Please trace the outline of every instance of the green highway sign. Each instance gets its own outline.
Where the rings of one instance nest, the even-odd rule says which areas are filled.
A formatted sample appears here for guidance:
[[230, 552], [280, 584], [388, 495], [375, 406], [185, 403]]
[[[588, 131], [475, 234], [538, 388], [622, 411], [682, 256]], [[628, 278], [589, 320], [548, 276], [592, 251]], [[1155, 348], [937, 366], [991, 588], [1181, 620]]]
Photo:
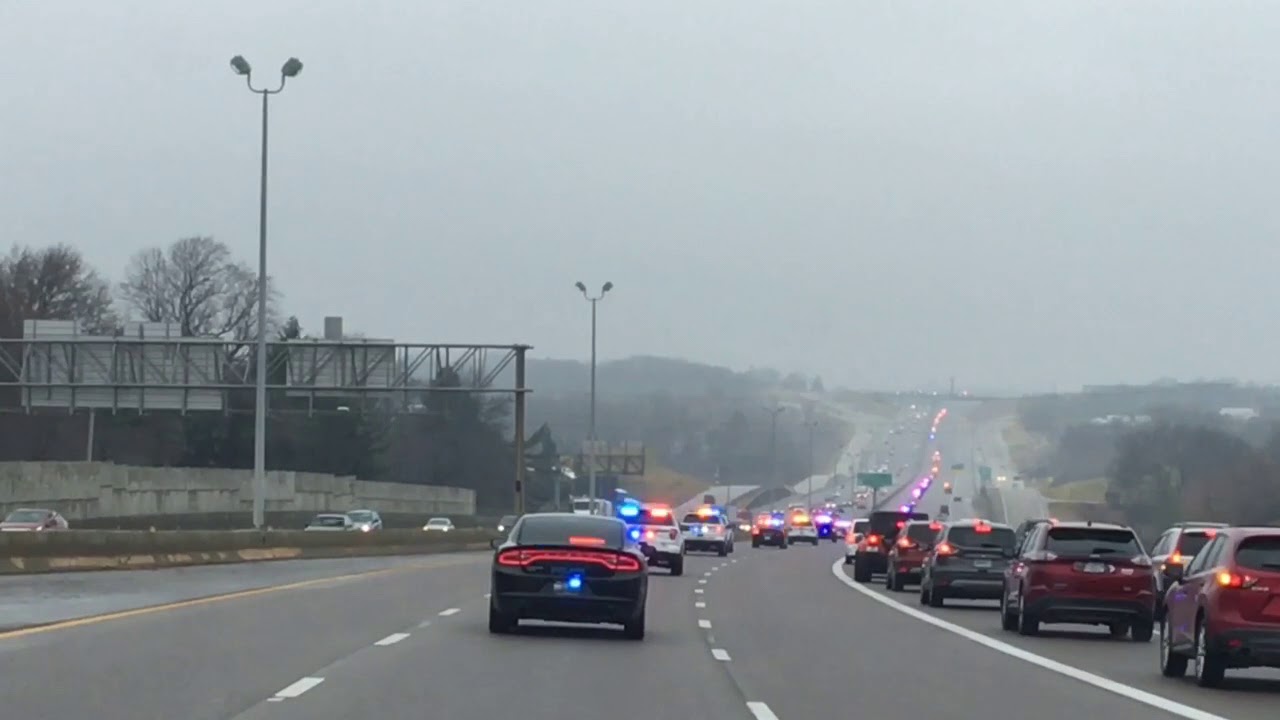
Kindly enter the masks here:
[[979, 466], [978, 470], [981, 481], [985, 484], [990, 484], [992, 477], [992, 469], [988, 466]]
[[875, 489], [887, 488], [893, 484], [893, 476], [889, 473], [858, 473], [857, 478], [858, 484]]

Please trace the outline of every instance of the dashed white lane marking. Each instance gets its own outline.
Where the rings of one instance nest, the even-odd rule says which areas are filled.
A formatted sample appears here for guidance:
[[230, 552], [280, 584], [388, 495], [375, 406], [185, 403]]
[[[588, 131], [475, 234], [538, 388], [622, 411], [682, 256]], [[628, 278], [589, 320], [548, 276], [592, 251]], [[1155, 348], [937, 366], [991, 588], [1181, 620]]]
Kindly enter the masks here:
[[418, 624], [418, 628], [425, 628], [430, 626], [432, 621], [428, 620], [424, 620]]
[[757, 720], [779, 720], [778, 716], [770, 709], [766, 703], [760, 702], [747, 702], [746, 704], [748, 709]]
[[275, 693], [275, 697], [282, 699], [295, 698], [322, 683], [325, 678], [315, 677], [304, 677]]
[[843, 559], [833, 562], [831, 569], [838, 580], [867, 597], [907, 615], [1001, 653], [1039, 667], [1189, 720], [1230, 720], [1224, 717], [1207, 712], [1080, 669], [1022, 649], [980, 633], [944, 620], [896, 601], [848, 578], [842, 571]]
[[700, 609], [706, 607], [706, 603], [702, 601], [699, 601], [695, 603], [695, 607]]
[[444, 610], [439, 613], [440, 616], [450, 616], [456, 614], [460, 612], [460, 608], [451, 608]]
[[709, 577], [712, 573], [712, 571], [708, 571], [704, 572], [704, 577]]
[[374, 643], [375, 646], [389, 646], [397, 643], [411, 636], [409, 633], [394, 633]]
[[698, 626], [703, 629], [709, 629], [712, 627], [710, 621], [705, 619], [698, 619]]
[[698, 594], [702, 594], [704, 593], [704, 589], [700, 588], [695, 588], [694, 592]]
[[736, 559], [734, 559], [729, 562], [736, 564], [739, 561]]
[[729, 661], [730, 657], [728, 653], [724, 650], [719, 648], [713, 648], [711, 651], [713, 658], [720, 661]]
[[484, 593], [483, 597], [486, 599], [490, 599], [491, 597], [491, 593]]
[[706, 578], [702, 578], [698, 580], [699, 585], [700, 584], [705, 584], [708, 582]]

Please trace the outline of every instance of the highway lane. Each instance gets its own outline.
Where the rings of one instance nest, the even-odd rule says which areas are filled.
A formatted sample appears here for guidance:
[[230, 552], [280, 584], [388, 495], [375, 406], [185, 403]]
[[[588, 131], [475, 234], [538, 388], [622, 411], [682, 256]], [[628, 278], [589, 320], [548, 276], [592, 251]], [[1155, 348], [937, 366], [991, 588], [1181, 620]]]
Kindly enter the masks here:
[[[1011, 646], [1204, 711], [1240, 720], [1258, 720], [1275, 717], [1280, 691], [1280, 671], [1262, 669], [1228, 672], [1227, 693], [1208, 691], [1197, 687], [1189, 680], [1166, 679], [1159, 674], [1157, 642], [1136, 643], [1131, 640], [1113, 640], [1103, 632], [1086, 626], [1052, 625], [1038, 637], [1024, 637], [1000, 629], [997, 602], [949, 602], [947, 607], [940, 609], [921, 607], [918, 602], [918, 586], [908, 586], [906, 593], [894, 593], [884, 588], [878, 575], [874, 582], [860, 587], [865, 590]], [[970, 422], [965, 413], [952, 410], [939, 433], [938, 442], [945, 469], [950, 467], [950, 457], [960, 457], [969, 452], [974, 438], [981, 436], [981, 425]], [[933, 517], [946, 497], [936, 482], [917, 507]], [[955, 475], [954, 493], [975, 494], [976, 474]], [[972, 505], [951, 503], [952, 518], [973, 517]], [[833, 569], [852, 582], [852, 571], [841, 564]], [[840, 559], [837, 552], [827, 565]]]
[[963, 638], [939, 630], [863, 596], [836, 581], [829, 566], [841, 552], [823, 544], [817, 548], [747, 550], [738, 565], [711, 578], [706, 595], [707, 613], [717, 641], [732, 657], [727, 668], [746, 699], [765, 703], [779, 719], [854, 717], [925, 718], [937, 720], [969, 720], [986, 717], [1035, 718], [1039, 720], [1073, 720], [1084, 717], [1142, 720], [1168, 719], [1169, 715], [979, 646]]
[[390, 634], [436, 619], [439, 612], [476, 603], [487, 589], [488, 552], [416, 557], [415, 562], [347, 578], [317, 579], [302, 587], [250, 591], [248, 595], [191, 604], [170, 609], [144, 610], [119, 619], [74, 621], [68, 626], [50, 626], [0, 635], [0, 705], [6, 718], [93, 718], [97, 720], [226, 720], [302, 677], [353, 653]]
[[316, 666], [308, 676], [324, 680], [299, 696], [278, 701], [266, 700], [240, 715], [235, 720], [303, 720], [373, 716], [383, 720], [420, 720], [425, 717], [473, 720], [514, 717], [530, 720], [607, 717], [613, 720], [652, 720], [656, 718], [752, 718], [742, 695], [726, 669], [733, 661], [718, 660], [713, 653], [722, 643], [717, 629], [698, 627], [707, 610], [696, 606], [706, 595], [699, 592], [728, 575], [750, 576], [746, 563], [735, 562], [741, 550], [728, 558], [689, 556], [685, 577], [670, 577], [657, 570], [651, 578], [646, 640], [640, 643], [622, 639], [617, 630], [533, 624], [508, 637], [488, 634], [486, 608], [483, 598], [467, 604], [459, 614], [387, 647], [366, 647], [332, 664]]
[[318, 559], [198, 566], [149, 570], [82, 572], [0, 576], [0, 631], [251, 589], [401, 566], [419, 561], [421, 557], [370, 557], [366, 558]]

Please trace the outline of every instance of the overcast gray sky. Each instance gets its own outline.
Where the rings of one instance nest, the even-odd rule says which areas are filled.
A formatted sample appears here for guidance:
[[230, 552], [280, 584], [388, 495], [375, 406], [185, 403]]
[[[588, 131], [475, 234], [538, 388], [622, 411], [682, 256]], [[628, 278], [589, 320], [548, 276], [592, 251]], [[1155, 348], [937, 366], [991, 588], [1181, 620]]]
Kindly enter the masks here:
[[601, 356], [672, 355], [743, 368], [756, 364], [803, 370], [857, 386], [912, 386], [957, 376], [961, 385], [1033, 388], [1204, 375], [1280, 381], [1280, 345], [1271, 311], [1279, 298], [1276, 181], [1280, 1], [1132, 1], [576, 0], [360, 0], [0, 0], [0, 220], [8, 243], [74, 243], [105, 273], [118, 277], [132, 252], [191, 234], [214, 234], [248, 259], [256, 257], [258, 106], [227, 62], [241, 52], [266, 76], [295, 54], [307, 67], [272, 104], [271, 269], [285, 296], [285, 309], [316, 330], [325, 314], [344, 314], [349, 328], [408, 341], [527, 342], [538, 356], [584, 357], [588, 313], [572, 282], [617, 284], [602, 309]]

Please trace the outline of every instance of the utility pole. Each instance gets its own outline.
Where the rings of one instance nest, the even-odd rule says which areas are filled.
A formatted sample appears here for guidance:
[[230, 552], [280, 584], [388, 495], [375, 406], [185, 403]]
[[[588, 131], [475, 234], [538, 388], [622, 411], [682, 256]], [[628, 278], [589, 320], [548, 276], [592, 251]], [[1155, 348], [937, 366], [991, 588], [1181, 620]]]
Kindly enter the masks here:
[[776, 483], [778, 479], [777, 466], [777, 416], [784, 411], [785, 407], [778, 405], [774, 406], [765, 406], [763, 409], [770, 414], [771, 425], [770, 436], [770, 469], [769, 482]]
[[812, 483], [814, 468], [814, 431], [818, 425], [817, 420], [808, 420], [803, 424], [807, 431], [808, 439], [808, 468], [806, 498], [806, 505], [807, 509], [811, 510], [813, 506], [812, 501]]

